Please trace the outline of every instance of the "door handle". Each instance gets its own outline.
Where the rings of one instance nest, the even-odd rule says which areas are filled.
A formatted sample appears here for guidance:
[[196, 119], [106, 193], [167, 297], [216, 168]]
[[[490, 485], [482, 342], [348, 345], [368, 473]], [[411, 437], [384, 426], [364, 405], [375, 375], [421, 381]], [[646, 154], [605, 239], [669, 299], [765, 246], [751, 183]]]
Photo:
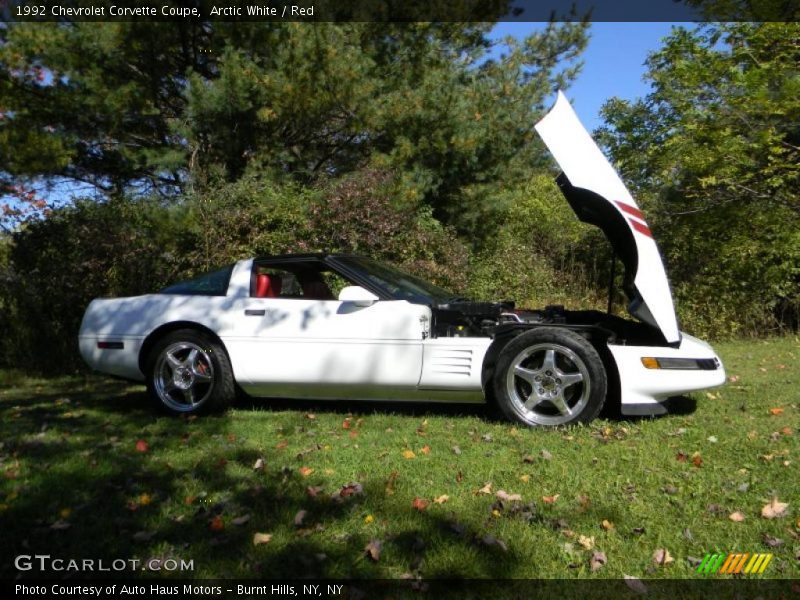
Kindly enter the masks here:
[[245, 316], [265, 316], [267, 310], [263, 309], [245, 309], [244, 314], [245, 312]]

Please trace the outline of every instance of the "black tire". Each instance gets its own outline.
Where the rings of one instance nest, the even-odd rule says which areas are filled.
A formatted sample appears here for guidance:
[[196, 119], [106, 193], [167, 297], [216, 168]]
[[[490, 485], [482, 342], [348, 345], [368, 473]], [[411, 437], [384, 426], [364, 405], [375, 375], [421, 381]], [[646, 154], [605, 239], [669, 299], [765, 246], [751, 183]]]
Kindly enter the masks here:
[[494, 400], [498, 408], [508, 419], [530, 426], [553, 426], [590, 422], [599, 414], [605, 401], [607, 390], [607, 375], [601, 358], [595, 348], [585, 339], [574, 332], [560, 328], [540, 327], [521, 334], [508, 343], [499, 355], [492, 378]]
[[236, 397], [236, 388], [228, 355], [221, 345], [202, 332], [192, 329], [182, 329], [167, 333], [155, 343], [147, 358], [146, 367], [147, 388], [151, 399], [160, 410], [173, 415], [205, 414], [224, 411]]

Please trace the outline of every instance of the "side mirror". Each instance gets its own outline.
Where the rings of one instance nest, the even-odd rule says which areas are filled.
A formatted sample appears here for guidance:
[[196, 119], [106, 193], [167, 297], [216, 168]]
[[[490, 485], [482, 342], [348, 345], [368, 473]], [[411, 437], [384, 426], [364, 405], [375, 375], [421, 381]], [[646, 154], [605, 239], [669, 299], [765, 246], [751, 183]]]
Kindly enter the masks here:
[[352, 303], [356, 306], [365, 307], [370, 306], [379, 300], [378, 296], [360, 286], [346, 286], [339, 292], [338, 300], [342, 302], [348, 302]]

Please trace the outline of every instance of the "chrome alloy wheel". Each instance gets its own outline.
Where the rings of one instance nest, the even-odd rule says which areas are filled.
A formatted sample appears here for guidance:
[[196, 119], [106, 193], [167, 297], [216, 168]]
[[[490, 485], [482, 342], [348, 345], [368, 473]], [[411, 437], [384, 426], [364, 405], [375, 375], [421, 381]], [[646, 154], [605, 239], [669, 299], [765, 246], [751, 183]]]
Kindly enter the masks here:
[[214, 367], [210, 356], [206, 350], [192, 342], [176, 342], [167, 346], [158, 357], [153, 374], [153, 384], [160, 400], [169, 408], [177, 412], [190, 412], [196, 409], [208, 399], [214, 387]]
[[569, 421], [583, 410], [589, 400], [591, 386], [588, 367], [577, 354], [567, 347], [552, 343], [541, 343], [527, 347], [516, 356], [508, 369], [506, 379], [506, 388], [513, 409], [525, 421], [543, 425], [559, 425]]

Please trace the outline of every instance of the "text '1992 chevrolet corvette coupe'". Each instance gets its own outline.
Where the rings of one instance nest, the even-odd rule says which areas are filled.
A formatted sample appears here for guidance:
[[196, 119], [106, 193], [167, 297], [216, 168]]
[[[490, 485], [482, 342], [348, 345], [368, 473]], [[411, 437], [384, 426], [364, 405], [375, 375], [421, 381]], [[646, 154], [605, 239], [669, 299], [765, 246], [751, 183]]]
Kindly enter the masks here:
[[86, 310], [79, 336], [81, 355], [95, 370], [147, 383], [150, 394], [165, 409], [176, 414], [221, 410], [234, 399], [237, 387], [253, 396], [290, 398], [492, 402], [509, 418], [527, 425], [556, 425], [590, 421], [598, 415], [607, 397], [618, 399], [623, 415], [664, 414], [666, 397], [721, 385], [726, 376], [719, 358], [707, 343], [680, 332], [661, 256], [641, 211], [608, 161], [582, 126], [565, 97], [560, 93], [556, 105], [535, 127], [563, 171], [557, 181], [564, 196], [580, 220], [595, 225], [605, 233], [625, 269], [623, 286], [632, 320], [596, 311], [570, 311], [554, 305], [540, 310], [518, 310], [512, 302], [477, 302], [462, 298], [386, 264], [364, 257], [339, 254], [286, 255], [243, 260], [217, 271], [145, 296], [94, 300]]

